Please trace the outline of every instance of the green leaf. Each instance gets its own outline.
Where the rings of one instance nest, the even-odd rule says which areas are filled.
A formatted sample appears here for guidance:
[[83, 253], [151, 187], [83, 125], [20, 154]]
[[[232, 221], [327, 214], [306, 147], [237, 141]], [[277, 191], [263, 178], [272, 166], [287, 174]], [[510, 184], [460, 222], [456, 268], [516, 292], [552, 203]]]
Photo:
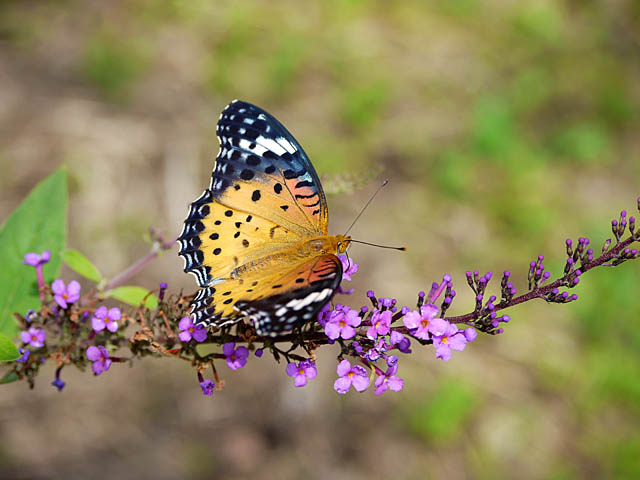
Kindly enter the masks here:
[[140, 306], [144, 300], [146, 308], [153, 309], [157, 308], [158, 304], [158, 298], [154, 295], [149, 293], [149, 290], [139, 286], [122, 286], [110, 290], [105, 293], [107, 297], [116, 299], [124, 303], [134, 306]]
[[59, 169], [35, 187], [27, 197], [8, 218], [0, 229], [0, 283], [3, 287], [0, 293], [0, 331], [10, 337], [14, 337], [18, 330], [13, 317], [14, 312], [25, 314], [27, 310], [39, 308], [40, 303], [35, 272], [33, 267], [21, 264], [26, 253], [31, 252], [41, 253], [46, 250], [51, 250], [51, 261], [43, 266], [45, 282], [50, 282], [58, 276], [61, 263], [60, 252], [65, 248], [67, 212], [67, 177], [65, 169]]
[[14, 382], [18, 380], [19, 378], [17, 374], [13, 371], [8, 371], [0, 380], [0, 384], [6, 384]]
[[67, 249], [62, 252], [62, 259], [66, 265], [77, 273], [90, 280], [96, 283], [100, 283], [103, 277], [96, 266], [82, 253], [74, 249]]
[[7, 362], [13, 361], [21, 357], [17, 347], [14, 344], [9, 337], [1, 333], [0, 334], [0, 361]]

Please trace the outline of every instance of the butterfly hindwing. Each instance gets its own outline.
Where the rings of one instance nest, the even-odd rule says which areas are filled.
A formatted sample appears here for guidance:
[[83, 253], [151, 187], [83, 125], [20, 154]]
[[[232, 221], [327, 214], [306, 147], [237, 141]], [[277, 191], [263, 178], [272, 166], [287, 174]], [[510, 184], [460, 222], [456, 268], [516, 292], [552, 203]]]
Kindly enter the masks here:
[[322, 255], [299, 266], [278, 280], [285, 290], [271, 295], [254, 300], [239, 300], [234, 307], [242, 313], [247, 315], [252, 321], [258, 335], [275, 336], [289, 331], [315, 319], [318, 313], [325, 304], [329, 302], [339, 285], [342, 278], [342, 265], [340, 259], [334, 255]]

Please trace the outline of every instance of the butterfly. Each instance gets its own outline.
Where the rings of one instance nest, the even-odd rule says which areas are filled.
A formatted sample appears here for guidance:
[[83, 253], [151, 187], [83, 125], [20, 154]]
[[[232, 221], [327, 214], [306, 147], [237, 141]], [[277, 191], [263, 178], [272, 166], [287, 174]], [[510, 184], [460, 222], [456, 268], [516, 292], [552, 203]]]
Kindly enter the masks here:
[[330, 301], [342, 279], [342, 262], [336, 255], [346, 252], [352, 237], [340, 235], [328, 236], [328, 212], [326, 200], [319, 178], [303, 148], [280, 122], [261, 108], [246, 102], [235, 100], [224, 109], [217, 124], [217, 135], [221, 148], [216, 158], [210, 185], [199, 198], [192, 203], [179, 240], [186, 272], [194, 274], [200, 288], [191, 305], [191, 316], [196, 325], [221, 327], [235, 323], [246, 317], [252, 321], [258, 335], [273, 336], [288, 332], [316, 318], [319, 311]]

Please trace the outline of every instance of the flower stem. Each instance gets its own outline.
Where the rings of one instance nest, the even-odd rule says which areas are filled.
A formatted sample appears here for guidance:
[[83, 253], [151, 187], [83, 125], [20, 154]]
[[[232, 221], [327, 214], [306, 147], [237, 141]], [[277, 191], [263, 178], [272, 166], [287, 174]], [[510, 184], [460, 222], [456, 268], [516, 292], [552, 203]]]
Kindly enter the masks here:
[[160, 253], [173, 247], [176, 243], [177, 239], [165, 242], [154, 242], [151, 253], [150, 252], [126, 269], [112, 278], [104, 287], [104, 291], [108, 291], [120, 285], [144, 268], [148, 263], [157, 258]]

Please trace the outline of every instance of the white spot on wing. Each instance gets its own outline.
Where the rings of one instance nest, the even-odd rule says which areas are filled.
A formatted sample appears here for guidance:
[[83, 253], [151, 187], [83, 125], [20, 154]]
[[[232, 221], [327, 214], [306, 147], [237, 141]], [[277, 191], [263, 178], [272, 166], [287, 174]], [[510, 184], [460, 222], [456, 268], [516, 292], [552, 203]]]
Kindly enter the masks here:
[[268, 149], [274, 153], [278, 155], [284, 154], [287, 150], [281, 145], [277, 142], [272, 139], [267, 138], [260, 136], [256, 138], [256, 143], [260, 144]]
[[278, 137], [276, 140], [278, 144], [282, 146], [286, 151], [292, 154], [296, 152], [297, 150], [288, 140], [283, 137]]

